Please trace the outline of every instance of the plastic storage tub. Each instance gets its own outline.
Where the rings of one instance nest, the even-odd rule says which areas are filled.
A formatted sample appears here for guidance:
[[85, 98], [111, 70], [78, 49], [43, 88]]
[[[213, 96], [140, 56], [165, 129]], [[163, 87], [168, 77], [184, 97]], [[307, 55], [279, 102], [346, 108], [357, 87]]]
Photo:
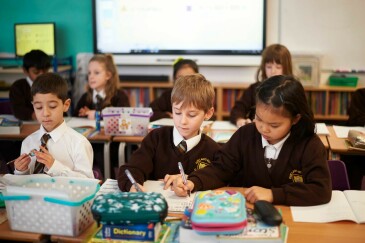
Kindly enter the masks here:
[[151, 108], [144, 108], [122, 107], [108, 107], [102, 110], [102, 115], [104, 122], [104, 129], [106, 135], [129, 136], [145, 136], [148, 132], [148, 126], [151, 115], [152, 116], [153, 112]]
[[92, 223], [94, 222], [91, 210], [91, 206], [93, 202], [95, 195], [99, 188], [98, 180], [78, 178], [60, 177], [53, 177], [47, 178], [43, 177], [24, 180], [23, 182], [16, 186], [7, 186], [3, 194], [2, 198], [5, 202], [7, 214], [11, 229], [13, 230], [46, 234], [72, 236], [77, 236]]

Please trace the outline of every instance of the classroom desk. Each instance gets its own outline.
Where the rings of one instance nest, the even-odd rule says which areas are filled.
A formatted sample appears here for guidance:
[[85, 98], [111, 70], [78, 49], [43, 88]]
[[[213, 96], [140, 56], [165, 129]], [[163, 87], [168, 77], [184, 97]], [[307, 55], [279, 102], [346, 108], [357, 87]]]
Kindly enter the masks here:
[[103, 143], [104, 145], [104, 150], [103, 148], [104, 154], [104, 178], [110, 178], [111, 174], [111, 170], [110, 152], [110, 144], [112, 140], [112, 136], [110, 135], [106, 135], [103, 128], [102, 127], [101, 131], [93, 136], [88, 138], [88, 139], [90, 142], [91, 143]]
[[[310, 223], [294, 222], [291, 214], [290, 207], [280, 205], [276, 207], [281, 209], [283, 217], [284, 223], [289, 227], [287, 243], [305, 243], [309, 242], [324, 243], [330, 242], [335, 243], [351, 242], [352, 243], [365, 243], [365, 224], [357, 224], [351, 221], [341, 221], [329, 223]], [[95, 229], [95, 225], [93, 225], [78, 237], [72, 237], [52, 236], [50, 240], [61, 242], [85, 242]], [[244, 188], [226, 187], [224, 189], [230, 189], [237, 190], [243, 193], [245, 189]], [[170, 216], [178, 216], [177, 214], [169, 215]], [[247, 207], [253, 207], [249, 203]]]
[[319, 137], [326, 149], [329, 149], [329, 145], [327, 137], [327, 135], [318, 135]]
[[[112, 139], [113, 142], [119, 142], [118, 153], [118, 167], [125, 164], [126, 163], [125, 158], [125, 148], [127, 144], [127, 143], [131, 143], [140, 144], [142, 141], [144, 137], [142, 136], [114, 136]], [[108, 178], [110, 178], [109, 176]]]
[[365, 151], [351, 149], [350, 150], [348, 145], [346, 142], [346, 138], [338, 138], [332, 126], [329, 126], [327, 127], [331, 135], [327, 136], [330, 152], [335, 153], [347, 155], [365, 155]]
[[[112, 136], [110, 135], [105, 135], [103, 127], [100, 132], [101, 133], [96, 134], [92, 137], [91, 137], [87, 139], [91, 142], [89, 143], [103, 143], [104, 145], [104, 178], [110, 178], [111, 173], [110, 164], [110, 144], [112, 140]], [[0, 134], [0, 140], [23, 140], [29, 135], [39, 129], [40, 125], [35, 123], [31, 123], [33, 124], [23, 124], [20, 131], [20, 134]]]

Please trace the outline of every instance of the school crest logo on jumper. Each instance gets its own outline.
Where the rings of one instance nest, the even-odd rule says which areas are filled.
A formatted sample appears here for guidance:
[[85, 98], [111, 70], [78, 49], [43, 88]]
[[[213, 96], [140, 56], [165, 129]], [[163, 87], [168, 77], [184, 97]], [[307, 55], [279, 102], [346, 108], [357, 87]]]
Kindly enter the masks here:
[[211, 163], [211, 161], [207, 158], [201, 158], [197, 160], [196, 159], [195, 165], [196, 163], [195, 170], [198, 170], [205, 167]]
[[294, 182], [303, 182], [303, 180], [302, 171], [298, 170], [294, 170], [290, 172], [289, 179], [290, 179]]

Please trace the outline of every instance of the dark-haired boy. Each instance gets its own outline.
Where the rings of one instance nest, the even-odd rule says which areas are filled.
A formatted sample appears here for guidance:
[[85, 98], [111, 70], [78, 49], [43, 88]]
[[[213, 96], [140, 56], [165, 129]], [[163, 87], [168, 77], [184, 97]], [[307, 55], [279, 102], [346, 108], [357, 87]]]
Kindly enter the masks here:
[[66, 125], [62, 114], [70, 108], [71, 101], [67, 96], [68, 87], [66, 81], [57, 74], [51, 73], [47, 73], [39, 76], [34, 82], [31, 89], [32, 102], [37, 120], [41, 124], [40, 129], [27, 137], [22, 143], [21, 154], [15, 161], [15, 169], [14, 174], [26, 174], [45, 173], [51, 176], [59, 176], [82, 177], [94, 178], [92, 169], [93, 161], [93, 151], [90, 142], [82, 135]]
[[21, 120], [36, 120], [35, 114], [33, 109], [31, 93], [30, 92], [33, 81], [40, 75], [44, 73], [48, 72], [51, 66], [51, 59], [47, 54], [40, 50], [32, 50], [24, 55], [23, 60], [23, 71], [27, 78], [19, 79], [13, 83], [10, 89], [9, 96], [13, 113], [15, 117]]

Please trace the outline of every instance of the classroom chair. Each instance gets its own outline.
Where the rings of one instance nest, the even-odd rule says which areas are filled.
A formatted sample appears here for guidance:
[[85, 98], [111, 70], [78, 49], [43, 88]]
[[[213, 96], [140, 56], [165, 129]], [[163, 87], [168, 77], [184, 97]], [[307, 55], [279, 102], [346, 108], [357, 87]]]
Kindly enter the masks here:
[[347, 172], [346, 166], [344, 162], [340, 160], [328, 160], [328, 163], [331, 176], [332, 180], [332, 190], [342, 190], [340, 191], [346, 190], [350, 190], [350, 185]]

